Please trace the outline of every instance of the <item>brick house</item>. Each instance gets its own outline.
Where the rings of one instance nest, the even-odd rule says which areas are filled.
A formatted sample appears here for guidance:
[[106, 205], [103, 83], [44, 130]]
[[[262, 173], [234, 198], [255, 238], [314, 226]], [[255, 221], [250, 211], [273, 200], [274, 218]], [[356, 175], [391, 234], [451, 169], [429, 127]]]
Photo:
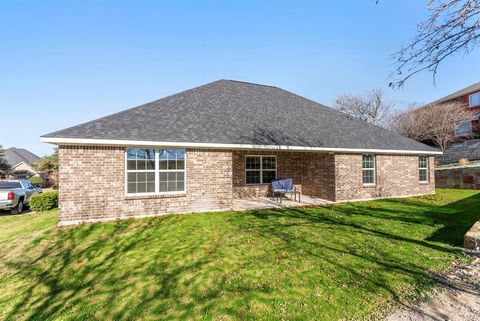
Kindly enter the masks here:
[[332, 201], [343, 201], [434, 194], [434, 161], [432, 155], [441, 154], [437, 150], [386, 130], [349, 117], [342, 113], [276, 87], [228, 80], [220, 80], [83, 124], [42, 136], [42, 141], [59, 145], [60, 225], [177, 213], [224, 210], [232, 209], [234, 200], [268, 196], [271, 180], [278, 178], [291, 178], [301, 194]]
[[[436, 104], [452, 102], [459, 102], [463, 106], [471, 110], [476, 110], [480, 109], [480, 82], [478, 82], [455, 92], [433, 102], [430, 104]], [[462, 138], [468, 136], [470, 136], [480, 131], [479, 121], [478, 117], [472, 116], [472, 120], [462, 125], [457, 128], [455, 133], [458, 138]]]

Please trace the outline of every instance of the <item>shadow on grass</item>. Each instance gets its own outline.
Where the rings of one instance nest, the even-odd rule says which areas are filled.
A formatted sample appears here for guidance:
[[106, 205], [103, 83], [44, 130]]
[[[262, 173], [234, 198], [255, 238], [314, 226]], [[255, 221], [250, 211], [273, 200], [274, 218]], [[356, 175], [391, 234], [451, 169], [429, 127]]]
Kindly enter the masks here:
[[[81, 226], [76, 228], [53, 229], [47, 238], [42, 236], [32, 241], [26, 251], [28, 255], [21, 255], [4, 263], [9, 272], [7, 277], [21, 280], [13, 307], [6, 315], [5, 320], [42, 320], [53, 319], [124, 320], [169, 318], [176, 319], [199, 319], [226, 314], [236, 319], [279, 319], [283, 308], [278, 308], [278, 300], [295, 303], [306, 295], [309, 305], [289, 308], [286, 319], [304, 318], [313, 319], [322, 312], [327, 319], [347, 319], [353, 316], [364, 316], [387, 298], [400, 302], [406, 297], [405, 290], [426, 286], [433, 281], [429, 270], [445, 266], [454, 256], [466, 230], [478, 218], [476, 210], [480, 204], [480, 193], [445, 205], [438, 205], [423, 199], [394, 199], [368, 203], [354, 203], [334, 206], [234, 213], [197, 214], [185, 217], [173, 216], [160, 218]], [[260, 298], [266, 307], [261, 312], [249, 307]], [[318, 287], [320, 292], [313, 296]]]

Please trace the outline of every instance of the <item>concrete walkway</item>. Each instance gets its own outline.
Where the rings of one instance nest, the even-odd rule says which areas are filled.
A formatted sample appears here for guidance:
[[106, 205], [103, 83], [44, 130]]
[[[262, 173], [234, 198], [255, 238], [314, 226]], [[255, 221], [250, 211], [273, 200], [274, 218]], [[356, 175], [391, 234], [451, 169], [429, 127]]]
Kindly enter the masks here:
[[480, 321], [480, 259], [477, 257], [471, 265], [463, 266], [456, 266], [449, 271], [438, 276], [438, 284], [431, 293], [429, 299], [425, 302], [421, 302], [400, 308], [386, 319], [386, 321], [442, 321], [446, 320], [453, 321]]
[[332, 202], [319, 198], [301, 195], [301, 202], [295, 201], [289, 197], [285, 197], [282, 199], [282, 203], [267, 197], [263, 197], [242, 199], [235, 199], [233, 202], [233, 210], [242, 211], [259, 209], [278, 208], [298, 207], [307, 206], [323, 205], [328, 204]]

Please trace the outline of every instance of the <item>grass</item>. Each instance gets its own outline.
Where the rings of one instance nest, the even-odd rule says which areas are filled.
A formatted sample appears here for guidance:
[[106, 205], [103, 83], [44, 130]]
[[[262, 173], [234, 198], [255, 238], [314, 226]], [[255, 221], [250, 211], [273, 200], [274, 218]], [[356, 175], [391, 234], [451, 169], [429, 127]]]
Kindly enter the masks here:
[[227, 212], [169, 216], [63, 228], [56, 227], [56, 211], [16, 216], [0, 216], [0, 320], [149, 320], [154, 319], [207, 320], [337, 320], [370, 318], [390, 306], [421, 295], [432, 283], [431, 271], [443, 270], [462, 257], [460, 253], [464, 233], [479, 217], [480, 191], [438, 189], [435, 196], [354, 203], [312, 208], [241, 212]]

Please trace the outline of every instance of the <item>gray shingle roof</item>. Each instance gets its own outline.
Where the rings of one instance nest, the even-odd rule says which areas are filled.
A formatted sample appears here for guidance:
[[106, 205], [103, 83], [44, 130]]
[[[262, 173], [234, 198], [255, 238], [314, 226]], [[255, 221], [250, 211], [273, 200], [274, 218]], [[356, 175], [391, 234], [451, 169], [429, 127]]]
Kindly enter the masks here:
[[276, 87], [229, 80], [219, 80], [130, 109], [79, 125], [42, 136], [48, 138], [76, 138], [171, 142], [263, 145], [300, 146], [309, 147], [374, 149], [425, 151], [437, 151], [437, 150], [384, 129], [359, 120], [352, 119], [345, 114], [284, 90]]
[[464, 88], [446, 96], [431, 103], [431, 104], [435, 104], [444, 102], [458, 98], [480, 91], [480, 82], [474, 84]]
[[5, 158], [10, 165], [14, 166], [22, 162], [23, 162], [30, 165], [41, 158], [25, 149], [22, 149], [13, 147], [5, 150]]

